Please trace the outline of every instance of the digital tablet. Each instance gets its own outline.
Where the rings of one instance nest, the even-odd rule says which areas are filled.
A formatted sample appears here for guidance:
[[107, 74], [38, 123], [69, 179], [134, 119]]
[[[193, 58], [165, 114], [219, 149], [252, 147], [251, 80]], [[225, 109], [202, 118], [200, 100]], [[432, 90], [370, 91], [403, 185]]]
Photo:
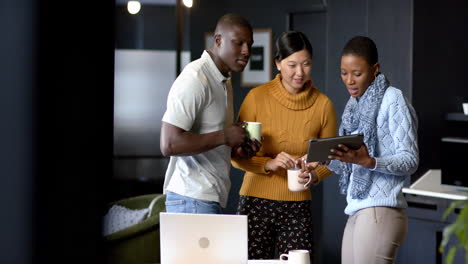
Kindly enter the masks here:
[[351, 135], [334, 137], [315, 139], [310, 139], [308, 149], [307, 162], [324, 161], [331, 160], [327, 157], [331, 154], [330, 149], [339, 149], [337, 145], [341, 144], [345, 145], [349, 148], [354, 149], [359, 149], [363, 143], [363, 134], [357, 134]]

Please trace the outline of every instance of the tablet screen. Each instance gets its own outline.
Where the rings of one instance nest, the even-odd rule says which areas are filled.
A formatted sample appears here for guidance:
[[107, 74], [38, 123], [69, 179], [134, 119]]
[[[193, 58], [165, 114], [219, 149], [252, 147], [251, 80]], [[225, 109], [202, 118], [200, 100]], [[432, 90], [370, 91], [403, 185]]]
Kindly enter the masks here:
[[327, 157], [331, 154], [330, 150], [334, 148], [335, 149], [339, 149], [337, 145], [342, 144], [352, 149], [359, 149], [363, 143], [363, 134], [356, 134], [352, 135], [334, 137], [326, 138], [314, 139], [310, 139], [309, 142], [308, 151], [307, 162], [324, 161], [331, 160]]

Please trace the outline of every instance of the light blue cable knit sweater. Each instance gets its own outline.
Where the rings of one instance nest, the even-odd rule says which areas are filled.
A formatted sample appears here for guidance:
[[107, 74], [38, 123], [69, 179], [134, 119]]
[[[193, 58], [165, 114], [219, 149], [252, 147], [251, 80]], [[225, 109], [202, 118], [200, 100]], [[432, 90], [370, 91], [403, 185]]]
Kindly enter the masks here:
[[[361, 165], [352, 164], [353, 172], [350, 179], [347, 194], [347, 206], [345, 209], [345, 214], [352, 215], [360, 209], [377, 206], [384, 206], [391, 207], [406, 208], [407, 204], [402, 192], [403, 185], [406, 177], [415, 172], [419, 163], [419, 152], [417, 142], [417, 119], [415, 111], [399, 89], [389, 86], [385, 93], [377, 117], [377, 135], [378, 143], [375, 154], [376, 166], [373, 170], [372, 184], [369, 189], [369, 193], [365, 199], [353, 199], [350, 194], [350, 189], [353, 183], [352, 179], [356, 167]], [[330, 169], [340, 176], [341, 170], [339, 165], [340, 161], [334, 160], [327, 166]], [[358, 130], [356, 133], [362, 132]]]

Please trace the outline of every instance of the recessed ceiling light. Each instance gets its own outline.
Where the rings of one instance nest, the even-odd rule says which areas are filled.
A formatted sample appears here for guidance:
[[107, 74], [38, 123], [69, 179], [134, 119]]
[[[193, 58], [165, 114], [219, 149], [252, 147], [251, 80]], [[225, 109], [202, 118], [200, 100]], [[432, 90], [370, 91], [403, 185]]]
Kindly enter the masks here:
[[127, 6], [128, 12], [133, 15], [137, 14], [140, 11], [141, 7], [141, 3], [138, 1], [128, 1]]
[[183, 0], [184, 5], [189, 8], [191, 8], [193, 5], [193, 0]]

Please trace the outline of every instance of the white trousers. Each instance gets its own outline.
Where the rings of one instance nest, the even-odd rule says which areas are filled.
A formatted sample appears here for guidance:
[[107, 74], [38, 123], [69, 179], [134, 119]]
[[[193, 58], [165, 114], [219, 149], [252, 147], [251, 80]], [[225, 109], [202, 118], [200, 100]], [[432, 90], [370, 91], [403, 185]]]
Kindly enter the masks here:
[[343, 237], [341, 253], [342, 253], [342, 264], [368, 264], [381, 263], [390, 264], [395, 262], [397, 251], [404, 241], [406, 237], [408, 226], [408, 220], [404, 209], [388, 207], [371, 207], [360, 210], [348, 218]]

